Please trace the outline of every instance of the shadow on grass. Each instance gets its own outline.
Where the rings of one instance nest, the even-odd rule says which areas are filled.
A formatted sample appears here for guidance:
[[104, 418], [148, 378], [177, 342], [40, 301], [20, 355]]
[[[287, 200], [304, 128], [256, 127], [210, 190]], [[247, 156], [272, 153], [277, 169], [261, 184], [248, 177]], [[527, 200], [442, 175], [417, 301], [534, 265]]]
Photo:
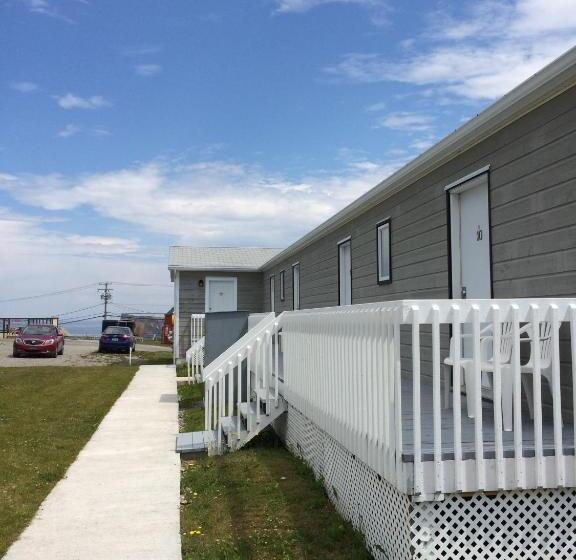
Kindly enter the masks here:
[[281, 559], [367, 559], [371, 557], [365, 548], [361, 535], [339, 516], [328, 499], [322, 485], [317, 481], [309, 468], [286, 450], [271, 429], [267, 429], [242, 450], [219, 457], [205, 457], [195, 461], [194, 468], [183, 475], [183, 490], [190, 484], [201, 492], [199, 504], [194, 499], [183, 515], [183, 526], [195, 519], [202, 519], [204, 524], [203, 535], [183, 536], [184, 559], [203, 558], [248, 559], [252, 558]]

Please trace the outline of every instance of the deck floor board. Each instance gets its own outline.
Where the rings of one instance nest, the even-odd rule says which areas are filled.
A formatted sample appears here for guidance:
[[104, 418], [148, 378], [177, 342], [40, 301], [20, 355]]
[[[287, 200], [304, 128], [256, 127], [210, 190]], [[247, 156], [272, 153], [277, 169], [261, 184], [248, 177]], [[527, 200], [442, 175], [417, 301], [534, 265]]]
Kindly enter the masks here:
[[[421, 407], [422, 461], [430, 461], [434, 459], [434, 449], [432, 383], [429, 377], [421, 377]], [[414, 454], [413, 435], [413, 406], [411, 377], [402, 376], [402, 420], [403, 442], [403, 462], [412, 462]], [[461, 401], [462, 445], [463, 459], [475, 459], [475, 420], [467, 415], [466, 397], [463, 393]], [[484, 448], [484, 458], [494, 458], [495, 448], [494, 410], [492, 400], [483, 399], [482, 413]], [[442, 453], [444, 461], [454, 459], [453, 408], [443, 409], [441, 421]], [[529, 416], [527, 404], [523, 402], [522, 413], [522, 445], [524, 457], [533, 457], [535, 447], [534, 422]], [[542, 432], [543, 436], [543, 449], [545, 457], [554, 455], [554, 431], [551, 407], [544, 407]], [[565, 455], [574, 455], [574, 423], [571, 415], [563, 411], [562, 445]], [[502, 431], [504, 457], [514, 457], [514, 431]]]

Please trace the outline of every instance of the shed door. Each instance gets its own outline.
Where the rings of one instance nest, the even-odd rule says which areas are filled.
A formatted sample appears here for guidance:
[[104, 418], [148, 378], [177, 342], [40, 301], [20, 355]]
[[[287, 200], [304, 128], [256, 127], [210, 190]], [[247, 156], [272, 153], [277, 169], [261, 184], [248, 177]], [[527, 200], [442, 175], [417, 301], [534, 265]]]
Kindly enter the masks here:
[[458, 299], [488, 299], [492, 297], [491, 281], [489, 203], [488, 190], [488, 174], [484, 173], [457, 186], [450, 190], [451, 228], [452, 286], [452, 297]]
[[235, 277], [225, 278], [210, 277], [206, 279], [206, 293], [205, 306], [206, 312], [214, 312], [237, 311], [237, 280]]

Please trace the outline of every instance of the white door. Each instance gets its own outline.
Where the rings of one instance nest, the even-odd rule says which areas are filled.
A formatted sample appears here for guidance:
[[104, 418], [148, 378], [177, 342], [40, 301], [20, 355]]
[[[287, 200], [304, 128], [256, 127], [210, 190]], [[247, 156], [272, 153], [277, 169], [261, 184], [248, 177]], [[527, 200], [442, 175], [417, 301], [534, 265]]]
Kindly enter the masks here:
[[347, 240], [339, 244], [339, 304], [342, 305], [350, 305], [352, 302], [351, 268], [351, 241]]
[[[452, 297], [458, 299], [488, 299], [492, 297], [491, 283], [489, 214], [488, 173], [483, 173], [450, 189], [452, 279]], [[469, 339], [464, 338], [461, 344], [463, 358], [472, 358], [472, 345]], [[489, 375], [482, 374], [482, 385], [488, 397], [491, 385]], [[471, 324], [464, 324], [462, 331], [465, 335], [471, 333]]]
[[295, 263], [292, 267], [293, 294], [293, 310], [299, 310], [300, 308], [300, 263]]
[[223, 277], [207, 277], [206, 283], [205, 308], [206, 312], [214, 312], [237, 311], [237, 279], [234, 277], [229, 278]]
[[484, 173], [457, 186], [450, 190], [451, 230], [452, 284], [452, 297], [458, 299], [490, 299], [492, 294], [491, 285], [489, 209], [488, 184], [488, 174]]

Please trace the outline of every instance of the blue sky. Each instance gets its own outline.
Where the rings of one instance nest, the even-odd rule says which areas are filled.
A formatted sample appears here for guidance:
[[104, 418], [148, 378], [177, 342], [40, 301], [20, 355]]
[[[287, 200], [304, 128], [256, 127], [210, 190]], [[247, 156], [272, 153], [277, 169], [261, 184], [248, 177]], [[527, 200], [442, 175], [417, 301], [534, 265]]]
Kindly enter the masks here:
[[[478, 0], [474, 2], [365, 0], [139, 0], [0, 0], [0, 234], [2, 238], [0, 286], [3, 300], [107, 279], [167, 285], [166, 255], [169, 244], [284, 246], [315, 226], [576, 43], [576, 0]], [[70, 296], [19, 302], [0, 302], [0, 315], [60, 312], [96, 302], [90, 289]], [[170, 304], [170, 288], [125, 289], [121, 301], [160, 310]]]

